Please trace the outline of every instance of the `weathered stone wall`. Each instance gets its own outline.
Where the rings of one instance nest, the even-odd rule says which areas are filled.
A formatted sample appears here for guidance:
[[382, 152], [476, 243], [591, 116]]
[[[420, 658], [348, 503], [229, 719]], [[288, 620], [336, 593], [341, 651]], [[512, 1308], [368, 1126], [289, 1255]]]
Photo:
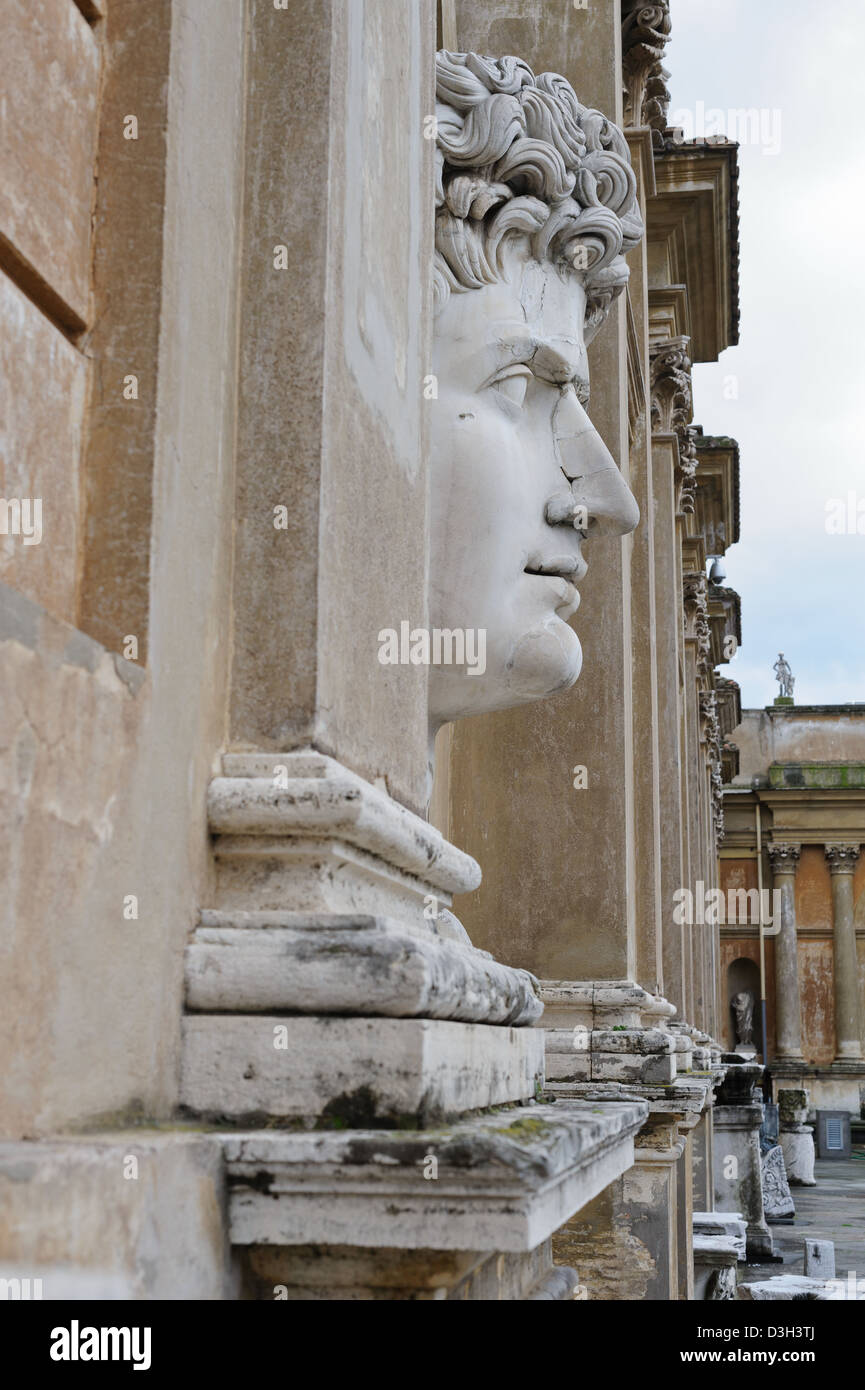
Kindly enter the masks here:
[[[154, 532], [147, 588], [151, 637], [146, 664], [122, 659], [120, 643], [108, 650], [76, 629], [72, 577], [81, 565], [81, 533], [62, 519], [70, 498], [82, 494], [81, 411], [88, 342], [58, 320], [58, 295], [74, 299], [80, 317], [90, 323], [80, 271], [57, 256], [53, 297], [28, 279], [19, 259], [7, 259], [0, 287], [5, 313], [2, 339], [14, 343], [21, 372], [8, 381], [18, 418], [31, 432], [3, 440], [4, 467], [27, 460], [28, 477], [6, 473], [5, 492], [25, 484], [45, 500], [45, 532], [40, 545], [16, 551], [2, 596], [0, 835], [8, 886], [0, 909], [4, 944], [2, 1050], [6, 1078], [3, 1133], [31, 1136], [135, 1113], [168, 1115], [177, 1095], [183, 951], [208, 873], [204, 793], [225, 725], [233, 446], [234, 294], [244, 39], [242, 16], [227, 0], [211, 7], [197, 37], [196, 5], [189, 0], [172, 9], [170, 100], [174, 115], [165, 155], [165, 263], [156, 285], [157, 328], [130, 356], [111, 363], [115, 415], [140, 406], [123, 398], [119, 380], [127, 369], [138, 374], [147, 400], [160, 402], [149, 458]], [[54, 104], [23, 107], [36, 149], [68, 120], [78, 101], [61, 84]], [[61, 6], [77, 45], [67, 67], [79, 83], [90, 70], [80, 54], [105, 41], [98, 22], [91, 30], [71, 1]], [[95, 132], [89, 139], [89, 174], [76, 173], [77, 202], [64, 210], [75, 223], [90, 227]], [[140, 140], [126, 146], [148, 164], [148, 120], [161, 122], [159, 140], [165, 141], [163, 105], [152, 111], [145, 100], [137, 111]], [[58, 20], [27, 60], [41, 65], [48, 90], [56, 46], [65, 30]], [[21, 49], [24, 5], [3, 11], [4, 39]], [[139, 261], [122, 242], [111, 251], [117, 273], [134, 283]], [[59, 225], [50, 233], [71, 257], [75, 242]], [[122, 608], [124, 571], [121, 563], [110, 579]], [[22, 223], [6, 216], [3, 234], [14, 240]], [[118, 105], [103, 112], [117, 139]], [[41, 172], [35, 159], [33, 189], [38, 204]], [[95, 233], [109, 239], [118, 232], [113, 222]], [[144, 43], [136, 58], [146, 70], [149, 56]], [[22, 242], [20, 257], [39, 248]], [[135, 616], [121, 630], [135, 634]], [[123, 493], [122, 468], [113, 486]]]
[[743, 711], [743, 720], [731, 736], [740, 751], [740, 765], [736, 783], [747, 784], [753, 776], [766, 774], [771, 762], [817, 762], [826, 761], [859, 762], [865, 760], [865, 706], [829, 708], [756, 709]]

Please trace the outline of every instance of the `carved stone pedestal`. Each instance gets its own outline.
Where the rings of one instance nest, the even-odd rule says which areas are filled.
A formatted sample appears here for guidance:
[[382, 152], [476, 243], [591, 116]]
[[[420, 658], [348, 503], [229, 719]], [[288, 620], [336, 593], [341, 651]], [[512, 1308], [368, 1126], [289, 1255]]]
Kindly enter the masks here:
[[215, 1124], [245, 1125], [221, 1136], [228, 1177], [230, 1241], [241, 1256], [247, 1296], [274, 1298], [569, 1298], [577, 1285], [575, 1271], [551, 1266], [548, 1241], [554, 1230], [631, 1166], [634, 1138], [648, 1111], [638, 1099], [596, 1110], [585, 1104], [537, 1104], [544, 1077], [544, 1033], [530, 1026], [543, 1011], [535, 978], [475, 949], [450, 909], [452, 894], [477, 886], [478, 866], [422, 820], [329, 756], [301, 753], [228, 755], [209, 793], [210, 826], [214, 835], [215, 891], [188, 948], [181, 1099], [187, 1113]]
[[718, 1093], [714, 1114], [715, 1208], [720, 1211], [741, 1212], [747, 1224], [747, 1252], [749, 1261], [770, 1258], [774, 1255], [772, 1237], [766, 1223], [763, 1204], [760, 1129], [763, 1117], [763, 1105], [753, 1101], [755, 1085], [764, 1071], [760, 1065], [731, 1063]]
[[817, 1186], [814, 1174], [815, 1150], [812, 1126], [801, 1124], [790, 1124], [781, 1128], [780, 1141], [789, 1186]]
[[478, 866], [425, 822], [332, 759], [314, 753], [226, 755], [223, 775], [210, 785], [209, 811], [216, 865], [215, 904], [204, 912], [187, 953], [187, 994], [181, 1098], [190, 1114], [251, 1124], [270, 1118], [355, 1124], [425, 1122], [536, 1096], [543, 1072], [542, 1038], [528, 1026], [542, 1010], [533, 976], [500, 964], [473, 947], [450, 909], [451, 893], [477, 884]]
[[814, 1175], [815, 1152], [813, 1128], [805, 1123], [808, 1113], [808, 1092], [801, 1089], [778, 1089], [778, 1099], [780, 1122], [779, 1141], [782, 1149], [788, 1182], [792, 1186], [812, 1186], [817, 1184]]

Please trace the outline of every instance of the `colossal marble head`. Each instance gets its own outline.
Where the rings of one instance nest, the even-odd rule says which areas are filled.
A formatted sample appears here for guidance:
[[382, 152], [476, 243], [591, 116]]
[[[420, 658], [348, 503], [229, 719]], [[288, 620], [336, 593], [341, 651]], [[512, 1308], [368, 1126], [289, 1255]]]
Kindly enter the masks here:
[[433, 419], [433, 472], [430, 624], [435, 629], [464, 630], [475, 654], [483, 633], [483, 659], [472, 666], [433, 665], [429, 678], [432, 728], [457, 717], [533, 701], [570, 686], [580, 674], [581, 643], [568, 621], [579, 604], [578, 584], [587, 570], [583, 543], [596, 533], [625, 534], [638, 523], [637, 504], [587, 414], [589, 387], [586, 347], [628, 279], [623, 253], [636, 246], [643, 232], [626, 141], [601, 113], [583, 107], [565, 78], [550, 73], [536, 77], [521, 60], [442, 52], [437, 57], [436, 321], [434, 370], [438, 393]]

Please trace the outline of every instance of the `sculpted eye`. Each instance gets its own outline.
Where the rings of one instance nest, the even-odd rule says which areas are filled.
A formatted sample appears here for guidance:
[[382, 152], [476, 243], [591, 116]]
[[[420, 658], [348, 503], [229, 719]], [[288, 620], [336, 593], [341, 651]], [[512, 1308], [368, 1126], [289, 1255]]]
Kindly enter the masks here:
[[516, 407], [521, 408], [524, 403], [529, 381], [532, 375], [528, 368], [523, 365], [514, 365], [499, 375], [491, 384], [494, 388]]

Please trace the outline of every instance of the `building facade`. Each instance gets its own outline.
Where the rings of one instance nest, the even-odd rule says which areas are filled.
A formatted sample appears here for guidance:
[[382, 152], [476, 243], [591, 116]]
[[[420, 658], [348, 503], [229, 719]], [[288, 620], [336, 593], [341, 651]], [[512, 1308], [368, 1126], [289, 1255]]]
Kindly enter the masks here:
[[[690, 371], [738, 341], [737, 150], [726, 140], [686, 141], [666, 124], [670, 7], [615, 0], [555, 7], [538, 0], [152, 0], [49, 0], [36, 11], [12, 6], [0, 23], [19, 58], [0, 150], [0, 254], [5, 392], [1, 447], [7, 524], [0, 551], [0, 826], [5, 846], [1, 1266], [85, 1298], [693, 1299], [692, 1212], [739, 1206], [714, 1158], [713, 1107], [728, 1006], [721, 928], [675, 908], [716, 888], [737, 689], [717, 673], [742, 638], [738, 597], [706, 573], [738, 536], [738, 446], [694, 425]], [[588, 539], [581, 613], [527, 628], [511, 651], [510, 606], [486, 582], [520, 528], [520, 489], [538, 481], [506, 460], [517, 410], [551, 400], [542, 432], [558, 482], [542, 513], [571, 562]], [[497, 298], [512, 290], [517, 263], [526, 324], [554, 315], [545, 345], [505, 367], [496, 408], [467, 382], [499, 340]], [[414, 644], [456, 627], [479, 642], [459, 682]], [[532, 595], [568, 577], [528, 548], [512, 592]]]
[[[861, 1005], [865, 989], [865, 872], [860, 859], [865, 824], [865, 706], [799, 706], [784, 695], [764, 709], [746, 709], [730, 740], [736, 756], [724, 794], [727, 835], [720, 860], [721, 884], [727, 894], [758, 889], [758, 878], [775, 895], [762, 933], [767, 1021], [767, 1057], [776, 1086], [807, 1089], [813, 1109], [845, 1110], [859, 1117], [865, 1085], [865, 1037]], [[721, 926], [721, 974], [728, 1002], [740, 988], [760, 997], [760, 913], [746, 911]], [[724, 1021], [728, 1046], [735, 1042], [729, 1004]]]

